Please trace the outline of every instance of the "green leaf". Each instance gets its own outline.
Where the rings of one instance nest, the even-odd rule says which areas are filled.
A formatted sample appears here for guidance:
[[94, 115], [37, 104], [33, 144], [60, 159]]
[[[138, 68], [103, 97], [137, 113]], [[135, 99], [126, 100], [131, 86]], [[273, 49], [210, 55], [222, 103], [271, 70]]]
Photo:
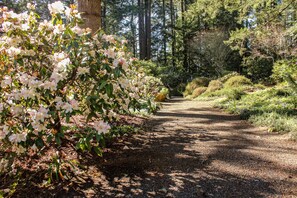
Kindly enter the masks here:
[[113, 85], [111, 84], [107, 84], [106, 87], [106, 92], [109, 97], [112, 97], [113, 93]]
[[102, 157], [103, 151], [100, 147], [95, 147], [93, 148], [95, 152], [98, 156]]
[[60, 137], [59, 136], [55, 136], [55, 140], [58, 145], [60, 146], [62, 142]]

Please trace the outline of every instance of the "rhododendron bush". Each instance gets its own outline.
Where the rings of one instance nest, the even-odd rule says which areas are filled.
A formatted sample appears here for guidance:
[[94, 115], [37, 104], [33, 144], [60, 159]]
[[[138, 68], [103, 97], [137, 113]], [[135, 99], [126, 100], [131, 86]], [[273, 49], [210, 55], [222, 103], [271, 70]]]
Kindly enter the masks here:
[[93, 35], [90, 29], [81, 29], [78, 25], [81, 21], [80, 14], [72, 7], [66, 7], [60, 2], [56, 2], [48, 6], [52, 17], [52, 21], [39, 21], [38, 16], [34, 11], [34, 5], [28, 4], [28, 12], [17, 14], [4, 8], [1, 11], [3, 20], [2, 24], [3, 34], [0, 41], [0, 154], [0, 172], [9, 171], [14, 165], [14, 160], [48, 147], [58, 147], [62, 144], [65, 133], [63, 129], [63, 124], [69, 122], [77, 115], [83, 116], [83, 127], [75, 131], [77, 139], [77, 148], [84, 150], [99, 146], [100, 140], [104, 135], [110, 131], [112, 121], [116, 119], [119, 114], [129, 113], [130, 109], [146, 107], [140, 104], [150, 103], [153, 98], [153, 87], [146, 82], [153, 80], [144, 76], [139, 67], [133, 64], [134, 60], [126, 51], [125, 42], [113, 36], [100, 33]]

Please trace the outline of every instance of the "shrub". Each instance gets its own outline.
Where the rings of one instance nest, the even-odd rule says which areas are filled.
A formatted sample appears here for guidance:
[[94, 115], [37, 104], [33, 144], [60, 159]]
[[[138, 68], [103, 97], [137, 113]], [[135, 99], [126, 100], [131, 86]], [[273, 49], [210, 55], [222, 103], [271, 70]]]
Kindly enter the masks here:
[[210, 80], [208, 78], [202, 77], [198, 77], [200, 78], [196, 78], [187, 84], [185, 89], [184, 96], [187, 96], [192, 95], [193, 91], [197, 88], [200, 87], [207, 87]]
[[242, 96], [246, 94], [242, 89], [234, 88], [236, 89], [230, 89], [229, 93], [228, 91], [227, 94], [227, 99], [230, 100], [240, 100]]
[[[135, 59], [129, 56], [126, 51], [125, 40], [121, 40], [111, 35], [106, 35], [101, 32], [92, 36], [90, 29], [82, 29], [76, 25], [81, 22], [80, 14], [73, 8], [66, 7], [59, 0], [50, 6], [53, 20], [40, 22], [32, 4], [29, 11], [19, 14], [8, 12], [6, 8], [2, 8], [3, 20], [2, 27], [3, 32], [0, 41], [0, 123], [0, 157], [6, 161], [0, 164], [0, 172], [13, 171], [18, 168], [15, 160], [37, 153], [41, 149], [53, 148], [58, 151], [65, 138], [66, 131], [64, 126], [76, 116], [80, 116], [84, 126], [83, 128], [74, 127], [76, 148], [85, 151], [94, 151], [99, 154], [102, 140], [112, 127], [111, 122], [119, 118], [119, 114], [129, 114], [131, 108], [145, 108], [149, 110], [155, 106], [153, 102], [154, 97], [151, 93], [159, 89], [160, 80], [153, 77], [147, 77], [138, 66], [134, 66]], [[55, 5], [59, 9], [54, 9]]]
[[232, 77], [237, 76], [241, 75], [240, 74], [236, 72], [232, 72], [218, 79], [220, 81], [223, 83], [224, 83]]
[[234, 76], [230, 78], [224, 83], [224, 87], [238, 87], [248, 85], [252, 85], [252, 84], [251, 80], [247, 78], [244, 76]]
[[207, 89], [206, 92], [213, 92], [221, 89], [222, 87], [223, 89], [223, 83], [221, 81], [217, 80], [212, 80], [209, 84]]
[[162, 88], [162, 90], [158, 93], [157, 94], [155, 98], [155, 101], [158, 102], [164, 102], [169, 95], [169, 90], [166, 88]]
[[204, 93], [207, 89], [207, 87], [200, 87], [196, 88], [193, 92], [191, 96], [191, 98], [195, 98], [199, 96]]
[[278, 81], [280, 82], [285, 81], [287, 81], [292, 89], [296, 92], [297, 92], [297, 60], [295, 59], [294, 59], [290, 61], [286, 60], [279, 61], [274, 64], [273, 73], [273, 78]]

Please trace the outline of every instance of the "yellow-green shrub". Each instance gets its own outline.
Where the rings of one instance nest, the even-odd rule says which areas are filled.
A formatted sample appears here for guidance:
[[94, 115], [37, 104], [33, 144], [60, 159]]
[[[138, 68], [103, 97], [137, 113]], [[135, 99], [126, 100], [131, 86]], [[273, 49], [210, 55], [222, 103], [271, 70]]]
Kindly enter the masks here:
[[237, 76], [241, 75], [240, 74], [236, 72], [232, 72], [228, 74], [223, 76], [224, 77], [219, 78], [218, 80], [222, 82], [223, 83], [224, 83], [232, 77]]
[[199, 96], [204, 93], [207, 89], [207, 87], [200, 87], [196, 88], [193, 92], [191, 97], [194, 98], [198, 97]]
[[246, 85], [252, 85], [252, 84], [251, 80], [247, 78], [244, 76], [238, 75], [240, 76], [234, 76], [230, 78], [225, 82], [224, 87], [238, 87]]
[[166, 88], [162, 88], [162, 90], [158, 93], [157, 94], [155, 97], [155, 101], [158, 102], [164, 102], [169, 94], [169, 90]]
[[197, 88], [200, 87], [207, 87], [209, 82], [209, 79], [204, 77], [198, 77], [200, 78], [196, 78], [187, 84], [186, 87], [184, 94], [183, 92], [184, 96], [187, 96], [192, 95], [193, 91]]
[[212, 80], [209, 84], [207, 89], [206, 92], [213, 92], [221, 89], [222, 87], [223, 89], [223, 83], [221, 81], [217, 80]]

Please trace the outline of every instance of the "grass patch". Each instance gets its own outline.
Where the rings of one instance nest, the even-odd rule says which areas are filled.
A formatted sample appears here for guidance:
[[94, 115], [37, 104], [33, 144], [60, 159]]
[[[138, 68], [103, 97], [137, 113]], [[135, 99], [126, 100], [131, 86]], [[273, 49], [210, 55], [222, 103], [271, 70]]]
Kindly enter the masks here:
[[253, 123], [259, 126], [263, 126], [268, 127], [269, 131], [285, 132], [289, 132], [296, 136], [297, 136], [297, 96], [285, 88], [267, 88], [269, 89], [262, 90], [247, 94], [241, 97], [241, 99], [239, 100], [226, 99], [222, 101], [217, 103], [216, 106], [227, 110], [228, 112], [240, 115], [243, 119], [247, 119]]

